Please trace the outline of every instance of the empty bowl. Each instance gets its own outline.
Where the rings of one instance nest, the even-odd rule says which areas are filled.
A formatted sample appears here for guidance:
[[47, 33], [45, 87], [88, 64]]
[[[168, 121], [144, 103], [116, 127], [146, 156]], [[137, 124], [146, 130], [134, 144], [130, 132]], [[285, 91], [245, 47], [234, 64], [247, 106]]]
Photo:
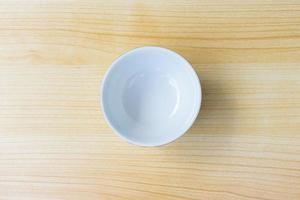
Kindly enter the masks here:
[[159, 146], [170, 142], [181, 136], [190, 128], [197, 116], [201, 105], [201, 89], [199, 80], [197, 75], [190, 64], [180, 55], [170, 50], [159, 47], [142, 47], [130, 51], [115, 60], [106, 74], [102, 85], [101, 100], [102, 108], [106, 120], [112, 129], [120, 136], [131, 143], [143, 146]]

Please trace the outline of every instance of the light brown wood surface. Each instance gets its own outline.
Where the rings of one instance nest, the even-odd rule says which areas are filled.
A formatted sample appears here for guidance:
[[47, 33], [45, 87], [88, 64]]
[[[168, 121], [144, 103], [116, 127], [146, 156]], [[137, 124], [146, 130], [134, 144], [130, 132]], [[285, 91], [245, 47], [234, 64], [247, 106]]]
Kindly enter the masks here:
[[[94, 1], [80, 0], [74, 1], [42, 0], [18, 1], [0, 1], [0, 200], [104, 200], [108, 199], [151, 200], [163, 199], [214, 200], [300, 200], [300, 1], [177, 1], [150, 0], [144, 1]], [[143, 148], [126, 143], [115, 135], [105, 122], [99, 106], [99, 89], [104, 73], [115, 58], [133, 48], [147, 45], [157, 45], [173, 49], [189, 60], [201, 78], [203, 90], [203, 103], [201, 112], [194, 125], [182, 138], [166, 146], [155, 148]]]

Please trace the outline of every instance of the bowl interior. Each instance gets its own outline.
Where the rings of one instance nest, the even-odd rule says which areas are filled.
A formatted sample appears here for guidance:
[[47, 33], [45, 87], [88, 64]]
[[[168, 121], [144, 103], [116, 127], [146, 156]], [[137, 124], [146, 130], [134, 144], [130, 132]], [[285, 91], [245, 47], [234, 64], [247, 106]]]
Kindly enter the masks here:
[[104, 112], [107, 120], [112, 127], [119, 135], [131, 142], [136, 144], [148, 146], [154, 146], [167, 143], [179, 137], [191, 126], [197, 115], [199, 110], [201, 99], [201, 90], [197, 76], [187, 61], [177, 54], [167, 49], [156, 47], [143, 47], [131, 51], [123, 55], [113, 63], [105, 78], [102, 93], [102, 103]]

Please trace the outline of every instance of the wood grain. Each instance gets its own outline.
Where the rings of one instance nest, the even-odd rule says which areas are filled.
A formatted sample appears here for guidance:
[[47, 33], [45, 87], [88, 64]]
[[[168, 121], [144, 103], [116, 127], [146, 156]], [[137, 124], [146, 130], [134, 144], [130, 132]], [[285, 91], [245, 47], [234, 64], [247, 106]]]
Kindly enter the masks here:
[[[300, 200], [300, 1], [192, 1], [86, 1], [81, 0], [67, 1], [13, 0], [0, 2], [0, 200], [58, 199], [62, 200], [133, 199], [248, 200]], [[147, 45], [157, 45], [173, 49], [183, 55], [191, 62], [201, 79], [204, 93], [202, 110], [193, 127], [181, 138], [175, 142], [159, 148], [143, 148], [128, 144], [117, 137], [105, 123], [99, 107], [99, 89], [104, 73], [115, 58], [133, 48]]]

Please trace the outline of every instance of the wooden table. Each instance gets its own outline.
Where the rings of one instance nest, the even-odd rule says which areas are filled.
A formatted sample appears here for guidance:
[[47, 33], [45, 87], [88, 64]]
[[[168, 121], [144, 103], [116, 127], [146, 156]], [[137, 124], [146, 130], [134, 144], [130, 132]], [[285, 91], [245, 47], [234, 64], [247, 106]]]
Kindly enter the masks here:
[[[113, 199], [146, 200], [150, 199], [230, 200], [300, 200], [300, 1], [160, 1], [98, 1], [76, 0], [72, 1], [44, 0], [19, 1], [12, 0], [0, 2], [0, 200], [99, 200]], [[133, 48], [146, 45], [158, 45], [177, 51], [190, 61], [201, 78], [204, 95], [201, 112], [193, 127], [182, 138], [166, 146], [155, 148], [143, 148], [126, 143], [115, 135], [105, 122], [99, 106], [99, 88], [105, 72], [116, 57]]]

